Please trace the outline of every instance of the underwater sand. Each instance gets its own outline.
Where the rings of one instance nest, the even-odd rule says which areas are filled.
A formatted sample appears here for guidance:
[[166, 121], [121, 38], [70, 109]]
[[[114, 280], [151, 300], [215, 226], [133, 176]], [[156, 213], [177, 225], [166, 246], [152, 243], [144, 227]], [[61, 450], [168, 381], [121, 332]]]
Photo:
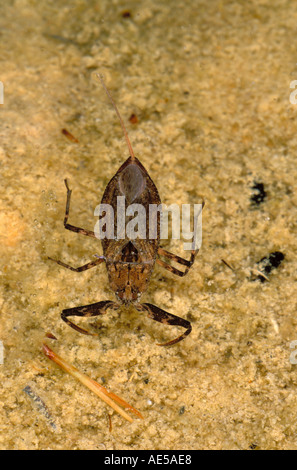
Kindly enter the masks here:
[[[296, 293], [296, 160], [297, 142], [296, 121], [297, 105], [290, 104], [290, 83], [297, 78], [296, 34], [297, 8], [293, 2], [260, 0], [250, 1], [82, 1], [62, 2], [15, 0], [0, 6], [1, 78], [4, 88], [4, 104], [0, 106], [1, 119], [0, 162], [1, 193], [0, 232], [1, 272], [0, 295], [0, 338], [5, 352], [0, 369], [0, 449], [297, 449], [297, 365], [290, 363], [290, 343], [297, 340]], [[99, 241], [63, 229], [66, 193], [63, 180], [66, 176], [73, 191], [69, 223], [92, 230], [95, 224], [94, 209], [100, 201], [106, 184], [129, 155], [117, 117], [94, 73], [101, 72], [123, 116], [136, 154], [150, 173], [164, 203], [199, 203], [204, 197], [202, 248], [189, 274], [182, 279], [157, 266], [144, 300], [191, 321], [194, 330], [184, 341], [170, 348], [160, 348], [156, 343], [174, 338], [181, 330], [156, 323], [135, 311], [110, 312], [94, 324], [99, 330], [100, 338], [83, 336], [68, 327], [59, 317], [62, 309], [113, 298], [104, 265], [78, 274], [48, 261], [47, 255], [78, 267], [102, 253]], [[47, 332], [55, 334], [57, 341], [46, 339], [48, 345], [71, 363], [137, 408], [145, 417], [130, 424], [43, 355], [41, 346]], [[277, 250], [286, 257], [261, 283], [252, 272], [262, 258]], [[253, 182], [263, 183], [267, 196], [260, 204], [251, 205]], [[172, 241], [161, 245], [182, 256], [182, 242]], [[60, 131], [65, 127], [79, 142], [72, 142]], [[138, 123], [128, 122], [131, 114], [137, 115]]]

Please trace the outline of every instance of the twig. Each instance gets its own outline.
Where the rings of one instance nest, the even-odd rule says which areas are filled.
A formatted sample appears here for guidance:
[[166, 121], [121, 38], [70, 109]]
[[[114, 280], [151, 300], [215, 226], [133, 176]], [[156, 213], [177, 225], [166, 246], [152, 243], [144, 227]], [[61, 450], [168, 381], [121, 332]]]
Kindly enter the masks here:
[[77, 379], [98, 396], [129, 422], [133, 422], [132, 418], [121, 408], [117, 404], [117, 403], [130, 411], [140, 418], [144, 419], [140, 412], [130, 405], [125, 401], [113, 393], [108, 391], [107, 389], [86, 375], [81, 372], [73, 366], [60, 357], [45, 344], [43, 344], [43, 351], [46, 356], [54, 362], [60, 367], [71, 375]]

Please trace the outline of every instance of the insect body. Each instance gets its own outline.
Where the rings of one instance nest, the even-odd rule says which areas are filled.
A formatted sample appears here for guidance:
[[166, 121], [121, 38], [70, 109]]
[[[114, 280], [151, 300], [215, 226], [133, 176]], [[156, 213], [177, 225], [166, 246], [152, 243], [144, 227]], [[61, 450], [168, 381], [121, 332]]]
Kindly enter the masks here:
[[[125, 239], [116, 240], [102, 239], [103, 254], [105, 258], [111, 288], [115, 291], [117, 298], [124, 303], [128, 303], [137, 301], [142, 293], [146, 290], [155, 262], [159, 245], [160, 237], [160, 228], [158, 222], [157, 239], [149, 239], [149, 232], [147, 238], [131, 240], [126, 236]], [[114, 220], [117, 221], [117, 197], [124, 195], [126, 205], [140, 203], [145, 209], [147, 215], [149, 212], [149, 204], [161, 204], [160, 198], [156, 187], [141, 163], [134, 156], [128, 158], [108, 184], [104, 193], [101, 204], [110, 204], [114, 209]]]
[[[178, 276], [186, 275], [193, 263], [198, 250], [191, 251], [190, 261], [180, 257], [160, 248], [160, 219], [158, 214], [156, 238], [149, 239], [148, 232], [149, 228], [147, 223], [147, 236], [143, 239], [139, 238], [131, 239], [126, 235], [124, 239], [111, 239], [105, 238], [101, 239], [103, 255], [81, 267], [75, 268], [60, 261], [52, 260], [73, 271], [80, 272], [105, 262], [109, 278], [110, 286], [115, 293], [119, 303], [106, 300], [85, 306], [76, 307], [63, 310], [61, 316], [63, 320], [76, 330], [82, 333], [94, 335], [95, 334], [83, 329], [68, 319], [69, 316], [90, 317], [97, 316], [105, 313], [108, 308], [118, 309], [120, 304], [133, 304], [138, 311], [147, 313], [148, 317], [161, 323], [183, 327], [186, 331], [176, 338], [160, 345], [166, 346], [174, 344], [185, 338], [192, 330], [191, 323], [187, 320], [169, 313], [154, 305], [148, 303], [140, 304], [139, 301], [141, 296], [146, 289], [156, 262], [157, 263]], [[135, 156], [124, 124], [114, 101], [104, 83], [102, 78], [98, 75], [104, 88], [112, 103], [120, 121], [123, 130], [130, 155], [107, 185], [102, 199], [101, 204], [109, 204], [114, 210], [114, 220], [117, 221], [117, 196], [125, 196], [125, 204], [138, 203], [145, 207], [147, 215], [149, 204], [161, 205], [161, 201], [156, 187], [143, 165]], [[92, 237], [96, 237], [95, 232], [74, 226], [68, 223], [71, 193], [66, 179], [67, 197], [64, 225], [66, 229]], [[178, 269], [169, 264], [168, 260], [174, 261], [185, 268], [184, 270]], [[166, 261], [161, 260], [160, 257], [164, 257]]]

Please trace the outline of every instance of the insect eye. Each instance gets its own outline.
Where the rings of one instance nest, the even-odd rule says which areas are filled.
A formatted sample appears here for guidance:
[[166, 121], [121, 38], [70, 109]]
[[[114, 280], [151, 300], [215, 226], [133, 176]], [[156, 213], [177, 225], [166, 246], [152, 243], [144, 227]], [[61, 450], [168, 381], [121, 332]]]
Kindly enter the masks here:
[[120, 190], [124, 195], [129, 203], [133, 202], [144, 190], [146, 185], [145, 179], [144, 179], [141, 171], [136, 164], [130, 164], [124, 169], [120, 175], [119, 180], [119, 186]]

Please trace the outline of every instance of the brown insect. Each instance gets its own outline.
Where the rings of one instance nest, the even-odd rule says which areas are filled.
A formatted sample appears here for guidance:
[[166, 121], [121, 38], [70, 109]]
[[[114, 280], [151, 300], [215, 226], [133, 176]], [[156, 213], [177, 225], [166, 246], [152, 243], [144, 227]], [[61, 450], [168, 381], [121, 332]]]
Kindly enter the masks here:
[[[149, 318], [164, 324], [183, 327], [186, 331], [176, 338], [160, 345], [167, 346], [177, 343], [185, 338], [192, 331], [191, 322], [167, 312], [156, 306], [149, 303], [139, 304], [140, 298], [147, 288], [155, 263], [157, 263], [172, 273], [181, 277], [186, 275], [193, 264], [199, 250], [192, 250], [189, 261], [167, 251], [160, 247], [160, 216], [158, 212], [157, 223], [157, 235], [155, 239], [149, 239], [147, 226], [147, 237], [143, 239], [129, 239], [126, 234], [126, 239], [101, 239], [103, 254], [95, 260], [77, 268], [68, 265], [61, 261], [50, 259], [62, 266], [76, 272], [81, 272], [105, 262], [108, 274], [110, 287], [114, 292], [120, 304], [132, 304], [140, 312], [146, 312]], [[102, 198], [101, 204], [110, 204], [114, 210], [114, 219], [117, 220], [117, 196], [125, 196], [125, 204], [138, 203], [145, 207], [148, 215], [149, 204], [161, 205], [161, 201], [157, 188], [144, 167], [134, 154], [125, 126], [115, 103], [104, 83], [102, 77], [98, 76], [118, 116], [130, 154], [129, 158], [125, 161], [107, 185]], [[112, 300], [104, 300], [93, 304], [66, 309], [62, 311], [61, 318], [73, 328], [83, 334], [97, 335], [81, 328], [69, 320], [69, 316], [92, 317], [104, 314], [109, 308], [118, 309], [120, 305]], [[65, 178], [67, 193], [66, 208], [64, 222], [64, 228], [91, 237], [96, 238], [95, 232], [71, 225], [68, 221], [70, 207], [71, 191]], [[167, 260], [172, 260], [186, 269], [180, 270], [169, 264]], [[161, 255], [166, 261], [160, 260]]]

